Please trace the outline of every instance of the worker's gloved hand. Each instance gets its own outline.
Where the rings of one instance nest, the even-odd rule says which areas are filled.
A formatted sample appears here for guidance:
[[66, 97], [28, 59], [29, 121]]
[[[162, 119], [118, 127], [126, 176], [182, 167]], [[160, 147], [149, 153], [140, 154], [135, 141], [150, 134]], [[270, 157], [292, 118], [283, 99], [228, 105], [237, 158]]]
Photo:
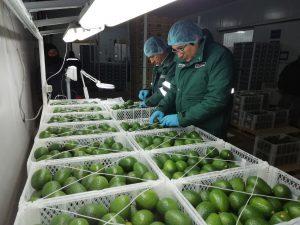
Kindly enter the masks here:
[[164, 113], [160, 111], [157, 111], [153, 112], [150, 118], [150, 124], [156, 123], [155, 122], [156, 117], [160, 123], [162, 121], [160, 120], [164, 117]]
[[149, 94], [149, 90], [147, 90], [143, 89], [145, 90], [140, 90], [139, 95], [138, 96], [141, 101], [144, 101]]
[[160, 121], [163, 126], [168, 126], [166, 127], [172, 126], [176, 127], [179, 126], [179, 122], [178, 115], [176, 114], [171, 114], [173, 115], [168, 115], [162, 118], [162, 120]]
[[140, 102], [139, 107], [142, 108], [147, 108], [147, 104], [146, 106], [145, 101], [141, 101], [143, 102]]

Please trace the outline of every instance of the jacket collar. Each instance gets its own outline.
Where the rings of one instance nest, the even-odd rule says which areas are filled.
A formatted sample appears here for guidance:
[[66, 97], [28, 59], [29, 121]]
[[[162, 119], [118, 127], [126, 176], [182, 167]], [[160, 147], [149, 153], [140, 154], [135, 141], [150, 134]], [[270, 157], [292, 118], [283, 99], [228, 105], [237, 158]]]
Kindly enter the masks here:
[[200, 46], [197, 51], [196, 55], [194, 57], [190, 62], [186, 62], [183, 60], [178, 58], [177, 54], [175, 58], [175, 59], [177, 63], [184, 64], [186, 65], [184, 66], [189, 66], [199, 62], [202, 62], [204, 57], [204, 53], [206, 46], [206, 41], [204, 38], [203, 40], [200, 44]]

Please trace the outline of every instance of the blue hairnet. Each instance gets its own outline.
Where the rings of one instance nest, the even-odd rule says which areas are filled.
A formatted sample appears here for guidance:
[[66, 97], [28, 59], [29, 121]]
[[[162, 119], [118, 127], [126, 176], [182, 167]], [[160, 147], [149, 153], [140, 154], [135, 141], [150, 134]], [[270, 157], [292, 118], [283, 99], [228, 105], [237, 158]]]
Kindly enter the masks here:
[[150, 37], [144, 44], [144, 53], [147, 57], [151, 57], [151, 56], [160, 54], [164, 52], [168, 47], [162, 39], [155, 37]]
[[191, 43], [197, 43], [203, 38], [203, 34], [202, 29], [192, 22], [191, 21], [181, 20], [172, 25], [168, 34], [168, 45], [172, 46], [173, 45], [183, 45]]

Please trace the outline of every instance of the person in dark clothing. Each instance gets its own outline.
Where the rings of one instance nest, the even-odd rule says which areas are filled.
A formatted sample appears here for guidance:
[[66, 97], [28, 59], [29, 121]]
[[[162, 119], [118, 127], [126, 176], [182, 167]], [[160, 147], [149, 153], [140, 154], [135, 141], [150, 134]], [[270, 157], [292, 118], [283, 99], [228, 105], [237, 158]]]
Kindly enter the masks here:
[[292, 62], [285, 67], [279, 76], [278, 87], [282, 95], [279, 105], [285, 108], [289, 108], [290, 109], [290, 113], [289, 115], [291, 124], [295, 126], [300, 127], [300, 90], [299, 86], [300, 82], [300, 55], [297, 60]]
[[58, 95], [62, 95], [63, 93], [64, 88], [65, 90], [64, 83], [63, 70], [58, 74], [52, 77], [52, 75], [58, 72], [61, 67], [63, 63], [63, 59], [60, 57], [59, 52], [55, 45], [48, 43], [49, 44], [45, 44], [45, 60], [46, 72], [46, 76], [47, 80], [51, 76], [51, 78], [46, 82], [50, 85], [52, 85], [52, 89], [53, 89], [51, 98], [55, 98]]

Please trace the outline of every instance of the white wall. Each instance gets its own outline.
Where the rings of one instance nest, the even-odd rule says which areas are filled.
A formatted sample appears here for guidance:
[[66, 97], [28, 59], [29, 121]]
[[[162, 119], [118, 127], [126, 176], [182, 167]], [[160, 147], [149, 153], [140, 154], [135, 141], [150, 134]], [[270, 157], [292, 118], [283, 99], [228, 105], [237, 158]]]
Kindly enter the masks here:
[[21, 103], [26, 117], [32, 117], [32, 108], [30, 84], [30, 76], [34, 76], [36, 65], [34, 62], [34, 49], [36, 45], [32, 36], [23, 27], [14, 16], [4, 5], [3, 1], [0, 1], [0, 160], [0, 175], [1, 179], [0, 186], [0, 224], [6, 225], [11, 224], [18, 202], [18, 197], [22, 182], [26, 179], [26, 170], [25, 163], [27, 159], [28, 151], [29, 146], [32, 140], [33, 129], [32, 122], [28, 122], [24, 123], [21, 116], [19, 104], [19, 99], [22, 92]]

